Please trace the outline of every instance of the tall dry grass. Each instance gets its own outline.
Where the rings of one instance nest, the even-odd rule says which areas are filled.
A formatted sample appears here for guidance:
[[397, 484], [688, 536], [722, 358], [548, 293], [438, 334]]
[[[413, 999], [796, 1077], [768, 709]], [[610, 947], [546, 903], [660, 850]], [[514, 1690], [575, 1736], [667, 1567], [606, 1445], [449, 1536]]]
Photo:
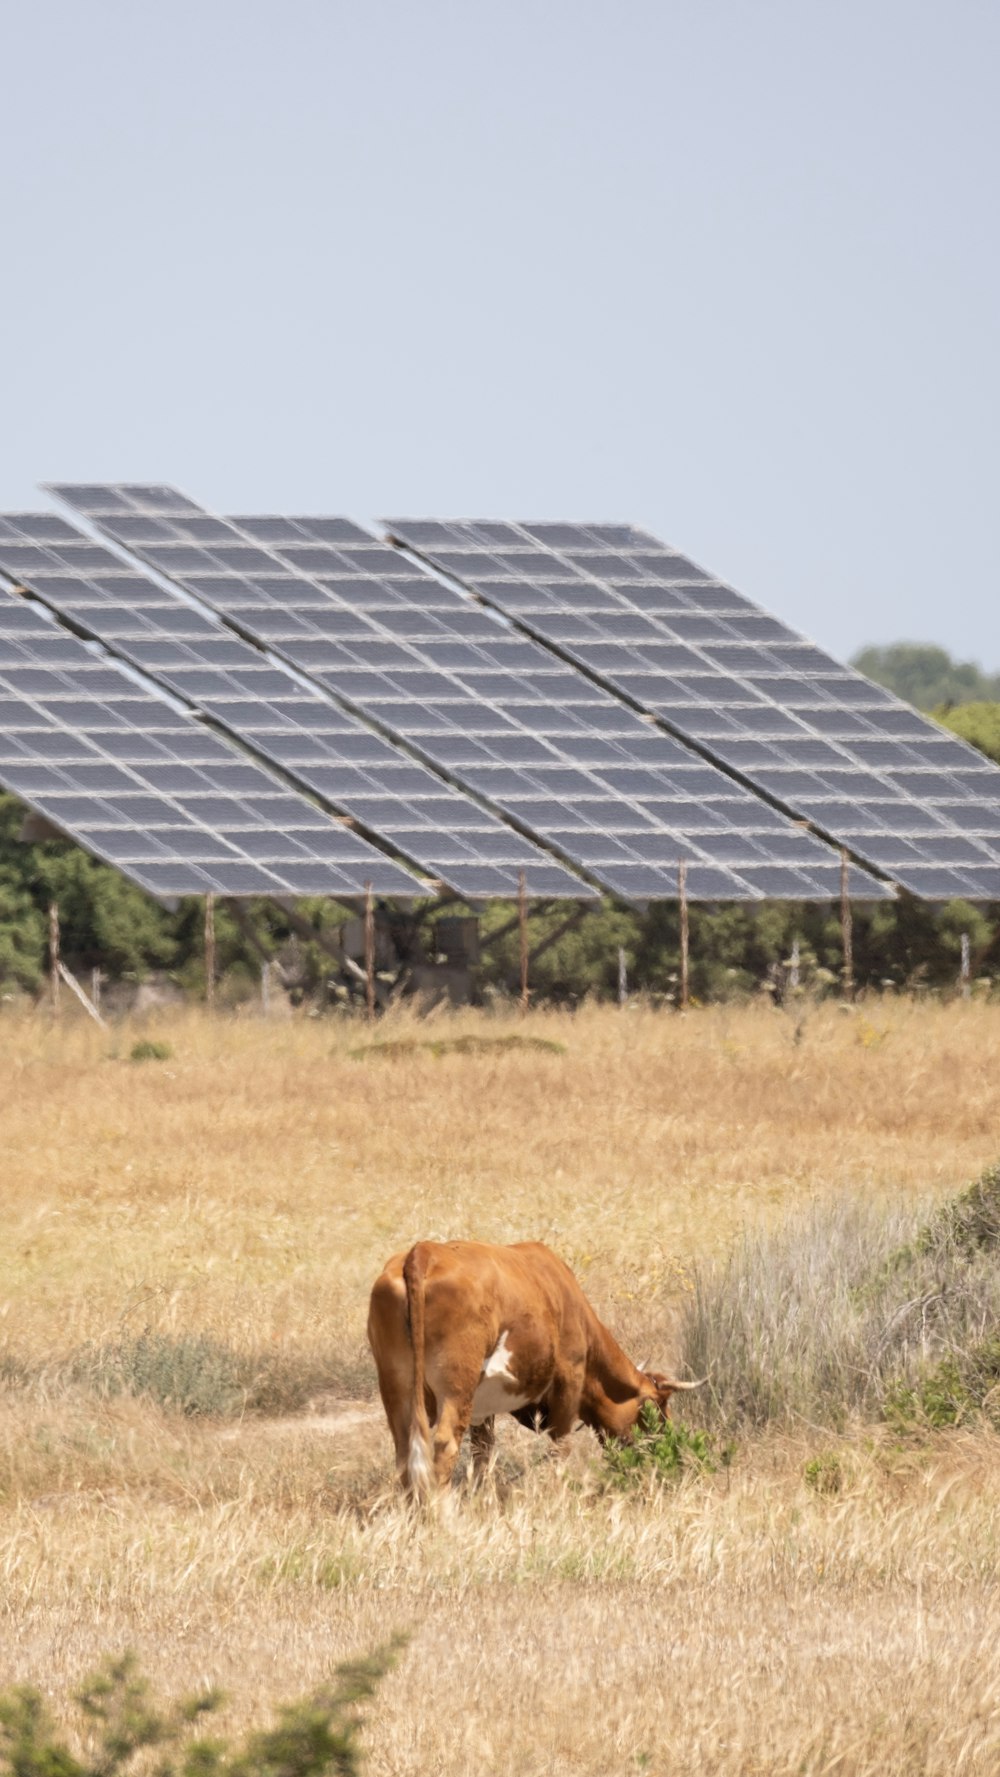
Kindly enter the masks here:
[[[279, 1378], [267, 1409], [295, 1399], [293, 1381], [359, 1398], [372, 1392], [362, 1335], [366, 1289], [386, 1254], [420, 1235], [547, 1239], [567, 1256], [636, 1356], [677, 1357], [694, 1274], [754, 1245], [772, 1256], [804, 1226], [849, 1225], [859, 1200], [904, 1229], [992, 1162], [1000, 1148], [1000, 1013], [992, 1007], [898, 1005], [790, 1017], [765, 1009], [657, 1016], [642, 1009], [532, 1015], [527, 1027], [565, 1050], [353, 1059], [365, 1027], [304, 1021], [275, 1025], [183, 1015], [143, 1029], [173, 1048], [167, 1062], [129, 1062], [134, 1033], [0, 1018], [5, 1237], [0, 1248], [0, 1322], [9, 1386], [0, 1385], [0, 1686], [27, 1680], [58, 1700], [105, 1653], [130, 1645], [169, 1692], [220, 1682], [240, 1724], [318, 1682], [335, 1662], [405, 1628], [410, 1650], [385, 1685], [368, 1734], [373, 1773], [608, 1773], [994, 1773], [1000, 1764], [1000, 1440], [986, 1428], [912, 1438], [873, 1426], [814, 1429], [797, 1418], [741, 1436], [732, 1468], [626, 1494], [606, 1489], [588, 1433], [560, 1457], [512, 1424], [504, 1432], [496, 1488], [412, 1519], [389, 1494], [390, 1444], [375, 1406], [342, 1417], [203, 1419], [96, 1386], [140, 1339], [151, 1370], [170, 1343]], [[796, 1300], [791, 1347], [826, 1313], [838, 1266], [827, 1263]], [[447, 1030], [503, 1036], [522, 1027], [469, 1012]], [[403, 1013], [386, 1033], [403, 1042], [431, 1034]]]

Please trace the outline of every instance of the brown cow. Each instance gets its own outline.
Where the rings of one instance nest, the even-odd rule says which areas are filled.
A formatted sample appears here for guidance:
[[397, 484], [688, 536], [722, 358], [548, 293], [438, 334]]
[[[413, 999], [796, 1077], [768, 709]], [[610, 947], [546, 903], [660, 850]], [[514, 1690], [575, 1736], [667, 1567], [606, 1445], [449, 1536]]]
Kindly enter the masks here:
[[407, 1492], [421, 1497], [450, 1480], [465, 1431], [473, 1426], [474, 1469], [480, 1473], [492, 1454], [494, 1414], [507, 1411], [559, 1441], [581, 1421], [603, 1438], [629, 1435], [645, 1402], [652, 1402], [666, 1418], [671, 1394], [700, 1386], [638, 1369], [595, 1315], [568, 1266], [543, 1244], [529, 1241], [505, 1247], [462, 1241], [422, 1242], [390, 1259], [372, 1289], [367, 1333], [377, 1367], [381, 1395], [395, 1444], [398, 1475]]

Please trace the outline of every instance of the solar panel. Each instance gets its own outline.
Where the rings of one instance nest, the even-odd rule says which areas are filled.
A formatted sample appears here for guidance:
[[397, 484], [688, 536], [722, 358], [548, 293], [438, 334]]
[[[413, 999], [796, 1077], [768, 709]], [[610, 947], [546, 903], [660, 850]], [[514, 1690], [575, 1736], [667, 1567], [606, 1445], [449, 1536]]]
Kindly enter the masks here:
[[[230, 521], [230, 542], [202, 546], [192, 562], [191, 503], [164, 490], [117, 484], [104, 490], [57, 487], [62, 497], [256, 640], [266, 632], [268, 645], [396, 739], [401, 739], [619, 897], [642, 902], [676, 895], [678, 861], [687, 860], [689, 892], [695, 898], [758, 899], [772, 892], [767, 839], [775, 820], [760, 799], [662, 733], [653, 731], [620, 701], [548, 652], [345, 521], [271, 515]], [[785, 822], [790, 851], [783, 891], [803, 899], [829, 899], [838, 892], [839, 864], [815, 837]], [[760, 836], [760, 863], [721, 863], [700, 847], [699, 834], [719, 828]], [[546, 818], [553, 800], [589, 799], [592, 831], [605, 841], [582, 857], [570, 829]], [[135, 536], [137, 514], [161, 526], [152, 547]], [[646, 778], [615, 782], [605, 774], [614, 761], [622, 770], [645, 768]], [[859, 871], [858, 891], [875, 897], [886, 890]], [[672, 803], [672, 821], [652, 807], [659, 793]], [[323, 645], [339, 650], [330, 665], [317, 664]], [[223, 522], [197, 509], [198, 524]], [[129, 515], [127, 540], [118, 522], [123, 511]]]
[[[43, 600], [276, 765], [310, 791], [359, 820], [363, 797], [384, 797], [400, 814], [375, 830], [434, 880], [443, 881], [458, 894], [508, 896], [516, 892], [521, 868], [530, 893], [562, 898], [585, 898], [594, 891], [489, 812], [476, 810], [463, 860], [451, 862], [441, 850], [442, 834], [454, 820], [464, 820], [470, 801], [359, 722], [172, 591], [142, 577], [114, 556], [95, 573], [86, 566], [92, 548], [77, 531], [59, 539], [57, 554], [46, 544], [29, 541], [38, 523], [34, 515], [7, 515], [0, 541], [0, 570], [28, 585]], [[346, 851], [353, 845], [372, 870], [360, 877], [387, 893], [413, 893], [413, 882], [361, 836], [339, 827]], [[138, 604], [130, 602], [137, 587], [142, 588]]]
[[[1000, 800], [1000, 770], [982, 755], [789, 629], [684, 556], [632, 526], [390, 520], [389, 533], [621, 695], [731, 769], [916, 895], [1000, 899], [1000, 844], [984, 832], [953, 866], [942, 847], [945, 836], [970, 833], [966, 810]], [[890, 807], [877, 823], [843, 819], [844, 803], [863, 804], [876, 796]], [[925, 834], [928, 810], [938, 839], [919, 863], [897, 842]]]
[[97, 857], [116, 866], [142, 888], [160, 897], [212, 892], [227, 896], [255, 894], [356, 894], [369, 879], [377, 893], [412, 895], [421, 891], [418, 881], [299, 795], [295, 795], [180, 708], [138, 683], [127, 671], [60, 627], [38, 603], [0, 592], [0, 784]]

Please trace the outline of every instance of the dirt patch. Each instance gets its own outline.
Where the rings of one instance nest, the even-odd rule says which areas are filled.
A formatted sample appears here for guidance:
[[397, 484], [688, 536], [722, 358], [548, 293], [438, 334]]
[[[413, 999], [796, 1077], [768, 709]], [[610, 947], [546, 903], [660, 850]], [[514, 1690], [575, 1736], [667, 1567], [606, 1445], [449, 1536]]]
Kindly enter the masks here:
[[383, 1414], [379, 1402], [345, 1402], [330, 1406], [325, 1402], [320, 1406], [303, 1414], [277, 1418], [252, 1418], [224, 1427], [219, 1434], [223, 1440], [235, 1440], [252, 1430], [255, 1434], [282, 1437], [317, 1434], [336, 1437], [365, 1425], [376, 1424]]

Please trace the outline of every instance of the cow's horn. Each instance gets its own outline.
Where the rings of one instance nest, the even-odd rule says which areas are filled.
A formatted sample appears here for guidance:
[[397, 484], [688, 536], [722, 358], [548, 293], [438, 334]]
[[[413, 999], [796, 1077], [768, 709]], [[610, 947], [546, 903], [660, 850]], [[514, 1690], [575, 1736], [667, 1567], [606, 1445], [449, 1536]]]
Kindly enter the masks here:
[[688, 1391], [697, 1389], [704, 1385], [708, 1380], [708, 1376], [695, 1381], [684, 1381], [670, 1380], [664, 1385], [676, 1391]]

